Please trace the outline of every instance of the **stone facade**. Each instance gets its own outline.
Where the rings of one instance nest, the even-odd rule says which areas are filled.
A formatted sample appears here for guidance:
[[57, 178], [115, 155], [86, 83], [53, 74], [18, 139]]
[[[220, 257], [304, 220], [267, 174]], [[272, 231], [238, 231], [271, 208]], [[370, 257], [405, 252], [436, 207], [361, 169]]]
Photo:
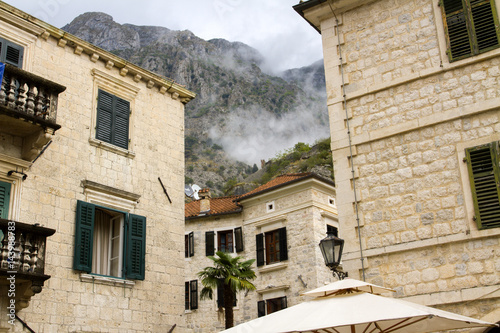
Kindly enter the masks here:
[[[500, 228], [480, 229], [474, 219], [474, 207], [464, 149], [500, 140], [500, 93], [499, 89], [500, 53], [499, 48], [457, 61], [450, 61], [446, 52], [447, 42], [441, 9], [437, 0], [319, 1], [312, 0], [294, 7], [322, 34], [339, 216], [340, 237], [345, 239], [344, 266], [352, 277], [362, 278], [363, 272], [368, 282], [395, 288], [397, 296], [419, 303], [494, 322], [500, 322], [499, 296], [500, 274]], [[355, 198], [358, 202], [359, 226], [356, 217]], [[497, 12], [500, 3], [496, 1]]]
[[[134, 65], [3, 3], [0, 6], [0, 37], [24, 48], [22, 69], [66, 87], [65, 91], [59, 95], [56, 122], [62, 127], [54, 133], [41, 133], [51, 144], [42, 152], [43, 145], [37, 148], [38, 159], [24, 159], [21, 150], [27, 139], [0, 127], [0, 181], [11, 185], [8, 219], [42, 226], [56, 230], [55, 234], [47, 239], [45, 258], [45, 273], [52, 277], [45, 282], [42, 292], [31, 297], [29, 306], [17, 312], [18, 316], [36, 332], [166, 332], [176, 324], [176, 332], [184, 331], [183, 307], [184, 261], [182, 255], [184, 196], [182, 189], [184, 180], [184, 104], [194, 97], [193, 93], [179, 85]], [[146, 217], [145, 260], [145, 279], [127, 279], [91, 274], [74, 269], [75, 237], [75, 225], [78, 200], [118, 211], [127, 218], [131, 213]], [[127, 150], [96, 138], [96, 110], [98, 90], [104, 90], [130, 103], [129, 143]], [[13, 325], [6, 322], [4, 302], [8, 302], [6, 291], [2, 289], [1, 331], [24, 331], [19, 320]], [[9, 170], [23, 171], [28, 177], [23, 181], [18, 173], [8, 174]], [[160, 176], [172, 202], [166, 196], [159, 181]]]
[[[280, 229], [286, 227], [286, 242], [288, 250], [288, 260], [260, 266], [252, 265], [257, 277], [253, 282], [257, 290], [246, 293], [242, 292], [237, 295], [237, 304], [234, 309], [235, 325], [257, 318], [259, 301], [286, 297], [287, 306], [293, 306], [307, 299], [299, 294], [334, 280], [333, 276], [325, 265], [318, 245], [321, 239], [325, 238], [327, 225], [337, 227], [337, 215], [333, 182], [321, 178], [311, 174], [301, 174], [298, 179], [284, 182], [270, 189], [266, 185], [240, 197], [228, 199], [236, 200], [241, 207], [241, 211], [229, 214], [219, 211], [219, 214], [197, 216], [191, 212], [186, 220], [186, 233], [194, 233], [194, 256], [186, 258], [186, 281], [196, 280], [198, 272], [212, 263], [206, 256], [205, 232], [232, 230], [241, 226], [243, 237], [243, 251], [233, 253], [245, 259], [256, 259], [256, 235]], [[212, 300], [199, 300], [197, 310], [186, 310], [185, 314], [187, 325], [194, 332], [215, 332], [224, 329], [224, 320], [218, 316], [216, 299]], [[198, 280], [198, 291], [203, 287]], [[214, 198], [212, 202], [222, 198]]]

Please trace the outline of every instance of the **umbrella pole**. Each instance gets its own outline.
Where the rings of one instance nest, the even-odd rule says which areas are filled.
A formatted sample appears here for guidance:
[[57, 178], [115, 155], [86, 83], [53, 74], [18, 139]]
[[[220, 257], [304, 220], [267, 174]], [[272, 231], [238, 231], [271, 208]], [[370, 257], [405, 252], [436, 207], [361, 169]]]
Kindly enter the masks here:
[[351, 333], [356, 333], [355, 325], [351, 325]]

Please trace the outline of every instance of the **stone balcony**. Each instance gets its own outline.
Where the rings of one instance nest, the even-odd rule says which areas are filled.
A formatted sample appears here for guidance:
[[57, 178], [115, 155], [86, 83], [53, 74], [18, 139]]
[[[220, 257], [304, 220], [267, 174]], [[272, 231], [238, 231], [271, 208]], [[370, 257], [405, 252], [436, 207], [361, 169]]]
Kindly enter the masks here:
[[[51, 140], [52, 136], [61, 126], [56, 123], [58, 97], [66, 88], [61, 85], [11, 65], [6, 64], [0, 91], [0, 133], [4, 133], [13, 137], [20, 137], [22, 142], [22, 147], [12, 147], [8, 150], [9, 154], [17, 158], [21, 158], [28, 161], [32, 161], [40, 152], [43, 147]], [[21, 140], [12, 140], [17, 142]]]
[[4, 219], [0, 219], [0, 291], [3, 298], [8, 298], [7, 303], [14, 304], [15, 312], [28, 306], [30, 298], [41, 291], [45, 281], [51, 277], [45, 274], [45, 260], [46, 238], [54, 234], [56, 230], [39, 226]]

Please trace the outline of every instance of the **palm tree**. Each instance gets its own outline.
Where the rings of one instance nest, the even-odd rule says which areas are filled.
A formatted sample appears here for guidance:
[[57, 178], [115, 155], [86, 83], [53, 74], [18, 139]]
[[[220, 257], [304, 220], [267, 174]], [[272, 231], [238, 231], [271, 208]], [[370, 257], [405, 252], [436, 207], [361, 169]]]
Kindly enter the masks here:
[[[222, 288], [222, 293], [224, 302], [223, 307], [225, 315], [225, 329], [230, 328], [234, 326], [233, 306], [235, 293], [242, 290], [255, 290], [255, 286], [249, 281], [257, 278], [251, 267], [255, 259], [243, 261], [242, 257], [237, 256], [233, 258], [230, 254], [221, 251], [217, 251], [215, 256], [208, 256], [214, 263], [214, 267], [207, 267], [198, 273], [203, 287], [200, 294], [200, 299], [213, 298], [213, 293], [216, 288]], [[222, 311], [221, 306], [218, 311]]]

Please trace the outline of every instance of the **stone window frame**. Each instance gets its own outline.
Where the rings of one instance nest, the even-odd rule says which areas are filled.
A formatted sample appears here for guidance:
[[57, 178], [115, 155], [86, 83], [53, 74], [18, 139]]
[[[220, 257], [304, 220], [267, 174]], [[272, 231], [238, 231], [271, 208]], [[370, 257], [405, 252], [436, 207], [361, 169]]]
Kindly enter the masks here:
[[261, 300], [257, 302], [259, 303], [257, 307], [259, 308], [259, 304], [264, 304], [260, 302], [264, 302], [265, 307], [266, 305], [265, 312], [267, 313], [263, 316], [268, 315], [267, 310], [267, 301], [269, 300], [273, 300], [283, 298], [285, 298], [285, 302], [287, 302], [287, 298], [286, 291], [291, 287], [288, 285], [274, 286], [270, 285], [263, 289], [257, 290], [256, 291], [260, 296]]
[[[23, 176], [22, 172], [28, 169], [33, 163], [19, 159], [0, 153], [0, 181], [11, 184], [8, 214], [8, 219], [18, 221], [20, 216], [21, 206], [21, 200]], [[9, 171], [17, 171], [12, 173], [9, 176]]]
[[[82, 180], [81, 185], [85, 197], [84, 201], [88, 203], [109, 208], [127, 213], [134, 211], [138, 203], [141, 196], [92, 181], [88, 180]], [[111, 276], [103, 276], [90, 273], [80, 272], [80, 281], [94, 284], [98, 284], [128, 288], [133, 288], [135, 285], [135, 280], [124, 278], [119, 278]]]
[[[135, 102], [137, 96], [141, 89], [112, 76], [97, 69], [93, 69], [92, 74], [94, 82], [92, 96], [92, 117], [91, 121], [89, 142], [92, 146], [104, 149], [129, 158], [134, 158], [136, 154], [133, 150], [134, 136], [134, 124], [136, 120], [134, 116]], [[130, 104], [129, 131], [129, 144], [128, 149], [121, 148], [110, 143], [97, 139], [96, 138], [97, 111], [99, 90], [102, 90], [129, 102]]]
[[479, 230], [477, 225], [474, 220], [475, 212], [472, 190], [470, 182], [468, 167], [465, 161], [466, 155], [465, 149], [490, 143], [496, 141], [500, 141], [500, 133], [494, 135], [481, 138], [465, 142], [458, 143], [456, 147], [457, 160], [463, 193], [463, 198], [459, 198], [458, 200], [463, 200], [465, 211], [463, 215], [467, 223], [467, 233], [477, 234], [486, 233], [498, 233], [499, 228], [496, 228]]
[[275, 211], [276, 208], [275, 203], [274, 201], [268, 201], [270, 202], [266, 202], [266, 213], [270, 213]]
[[[478, 62], [489, 58], [496, 57], [500, 55], [500, 47], [487, 52], [474, 55], [461, 59], [454, 61], [450, 61], [447, 52], [447, 38], [445, 30], [445, 24], [443, 21], [442, 10], [439, 4], [442, 0], [433, 0], [432, 4], [433, 8], [434, 23], [436, 28], [437, 40], [440, 53], [441, 67], [447, 68], [448, 67], [453, 67], [465, 65], [472, 63]], [[497, 13], [500, 13], [500, 0], [493, 0], [495, 3], [495, 8]]]

